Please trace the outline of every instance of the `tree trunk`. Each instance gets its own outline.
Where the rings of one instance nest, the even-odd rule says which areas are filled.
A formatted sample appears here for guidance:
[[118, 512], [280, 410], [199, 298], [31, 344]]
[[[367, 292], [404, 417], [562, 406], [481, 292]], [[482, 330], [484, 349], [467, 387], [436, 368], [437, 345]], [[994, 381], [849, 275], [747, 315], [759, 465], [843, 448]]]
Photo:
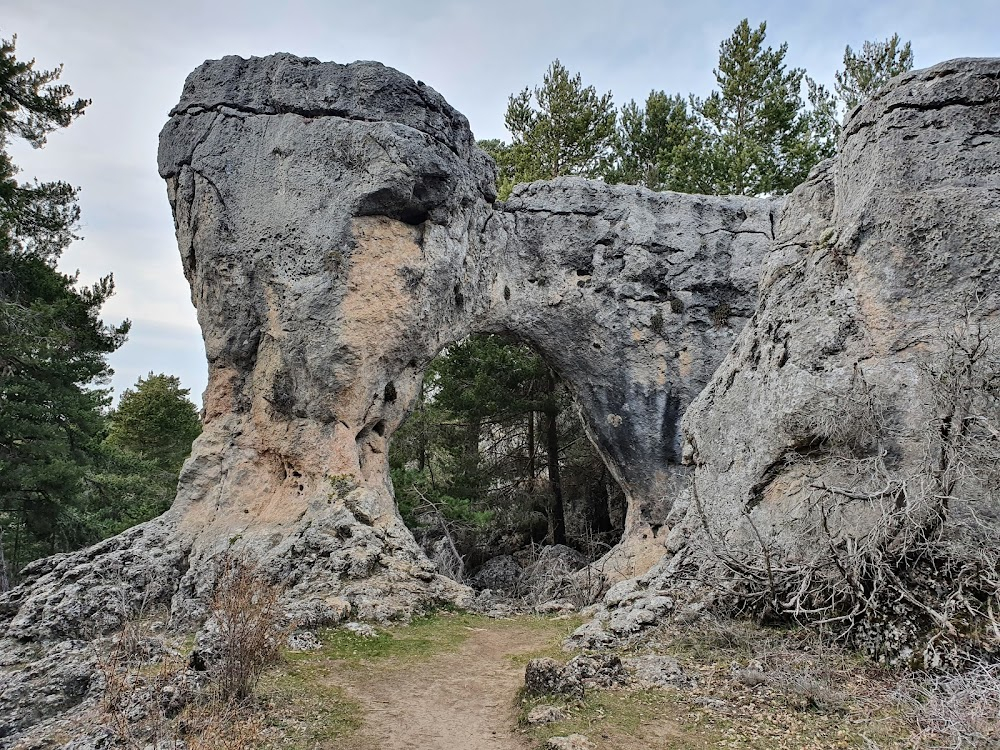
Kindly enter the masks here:
[[547, 402], [546, 445], [548, 457], [548, 476], [551, 493], [551, 501], [549, 517], [550, 536], [553, 544], [566, 544], [565, 516], [562, 493], [559, 465], [559, 441], [557, 420], [558, 414], [558, 407], [555, 394], [556, 386], [555, 378], [550, 370], [547, 381]]
[[4, 549], [3, 528], [0, 526], [0, 595], [10, 589], [10, 583], [7, 566], [4, 554]]
[[534, 427], [535, 415], [535, 411], [529, 411], [527, 415], [528, 419], [527, 424], [527, 441], [528, 463], [527, 475], [529, 491], [533, 490], [536, 473], [536, 458], [535, 431]]
[[418, 457], [418, 469], [422, 474], [427, 464], [427, 425], [423, 415], [424, 409], [424, 382], [421, 378], [417, 404], [417, 410], [420, 415], [420, 429]]

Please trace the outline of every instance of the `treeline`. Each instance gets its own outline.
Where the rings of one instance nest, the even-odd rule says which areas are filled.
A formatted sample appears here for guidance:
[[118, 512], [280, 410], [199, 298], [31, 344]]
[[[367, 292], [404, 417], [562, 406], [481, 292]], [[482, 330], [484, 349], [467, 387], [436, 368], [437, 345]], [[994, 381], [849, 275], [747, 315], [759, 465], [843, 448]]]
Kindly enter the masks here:
[[506, 198], [516, 183], [574, 174], [613, 182], [644, 185], [652, 189], [709, 194], [759, 195], [786, 193], [803, 181], [814, 164], [834, 154], [843, 115], [869, 97], [890, 78], [913, 67], [913, 55], [909, 42], [903, 44], [897, 35], [882, 42], [865, 42], [859, 52], [847, 46], [832, 92], [808, 76], [803, 69], [786, 66], [787, 43], [775, 49], [766, 44], [766, 23], [753, 28], [745, 18], [720, 46], [715, 89], [705, 97], [651, 91], [643, 105], [631, 100], [617, 111], [611, 91], [601, 94], [556, 60], [545, 73], [541, 84], [510, 96], [505, 121], [511, 141], [487, 140], [479, 143], [497, 161], [500, 198]]
[[22, 62], [15, 57], [15, 39], [0, 41], [0, 592], [10, 586], [23, 565], [38, 557], [83, 547], [161, 513], [172, 502], [179, 468], [200, 428], [199, 416], [176, 377], [151, 374], [124, 393], [113, 411], [107, 382], [112, 372], [105, 357], [124, 343], [130, 323], [111, 325], [100, 320], [100, 308], [115, 290], [111, 275], [90, 286], [80, 286], [77, 276], [59, 271], [56, 263], [73, 239], [79, 215], [76, 189], [64, 182], [21, 181], [7, 148], [15, 138], [41, 149], [50, 133], [71, 124], [90, 105], [58, 81], [62, 69], [35, 70], [34, 61]]
[[[896, 35], [882, 42], [865, 42], [859, 52], [847, 46], [831, 92], [801, 70], [786, 66], [787, 43], [775, 49], [766, 44], [766, 24], [754, 28], [744, 19], [720, 46], [715, 89], [703, 98], [653, 90], [641, 106], [633, 100], [616, 110], [611, 92], [599, 93], [556, 59], [544, 74], [541, 84], [510, 95], [505, 121], [511, 140], [479, 142], [498, 165], [498, 195], [505, 200], [516, 183], [574, 175], [665, 190], [711, 194], [765, 195], [786, 193], [804, 180], [812, 166], [834, 154], [844, 114], [868, 98], [890, 78], [913, 67], [913, 50]], [[567, 543], [594, 557], [617, 541], [624, 527], [625, 497], [585, 434], [566, 387], [538, 355], [522, 343], [492, 336], [474, 336], [445, 350], [429, 368], [416, 412], [393, 439], [390, 451], [393, 478], [404, 519], [415, 529], [448, 531], [469, 563], [512, 551], [530, 542]]]

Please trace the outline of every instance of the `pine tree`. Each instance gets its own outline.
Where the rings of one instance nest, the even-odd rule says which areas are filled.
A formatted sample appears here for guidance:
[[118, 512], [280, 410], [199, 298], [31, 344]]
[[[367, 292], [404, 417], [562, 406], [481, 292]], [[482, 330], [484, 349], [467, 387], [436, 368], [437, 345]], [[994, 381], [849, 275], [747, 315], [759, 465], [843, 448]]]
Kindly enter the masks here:
[[704, 166], [707, 139], [686, 99], [679, 95], [669, 96], [662, 91], [651, 91], [643, 108], [632, 101], [623, 106], [619, 116], [615, 142], [616, 166], [607, 175], [608, 181], [643, 185], [654, 190], [670, 190], [682, 192], [708, 192], [711, 188]]
[[182, 388], [178, 377], [150, 372], [146, 378], [139, 378], [135, 386], [122, 392], [118, 406], [109, 416], [109, 428], [106, 440], [107, 444], [153, 462], [161, 469], [176, 475], [190, 452], [192, 442], [201, 432], [201, 424], [197, 409], [188, 397], [191, 390]]
[[62, 70], [36, 71], [33, 62], [17, 61], [13, 41], [0, 41], [0, 358], [0, 523], [8, 563], [15, 568], [35, 557], [96, 541], [97, 533], [85, 517], [84, 477], [104, 431], [101, 409], [108, 403], [107, 391], [99, 388], [112, 373], [104, 357], [123, 343], [129, 323], [109, 327], [99, 320], [99, 310], [114, 288], [110, 275], [90, 287], [79, 287], [76, 276], [59, 272], [54, 265], [72, 238], [78, 211], [75, 189], [63, 182], [21, 183], [6, 148], [12, 138], [21, 138], [35, 147], [43, 147], [49, 134], [80, 116], [89, 102], [72, 98], [69, 86], [55, 84]]
[[615, 130], [616, 115], [610, 91], [600, 96], [592, 86], [584, 86], [579, 73], [573, 75], [556, 59], [544, 74], [542, 84], [532, 90], [528, 88], [510, 97], [504, 123], [512, 136], [509, 158], [513, 184], [573, 174], [591, 178], [602, 176], [609, 165]]
[[712, 139], [709, 158], [714, 194], [759, 195], [787, 192], [803, 181], [814, 164], [826, 154], [824, 145], [813, 138], [809, 127], [810, 123], [801, 94], [804, 72], [797, 68], [787, 69], [785, 62], [787, 43], [775, 50], [765, 46], [766, 22], [753, 29], [744, 18], [729, 38], [721, 43], [718, 68], [714, 71], [718, 89], [696, 105]]
[[873, 94], [893, 77], [913, 69], [914, 59], [910, 42], [900, 45], [901, 40], [898, 34], [894, 34], [890, 39], [875, 42], [865, 41], [860, 52], [856, 54], [848, 44], [845, 49], [843, 60], [844, 69], [835, 74], [835, 91], [848, 112], [871, 98]]

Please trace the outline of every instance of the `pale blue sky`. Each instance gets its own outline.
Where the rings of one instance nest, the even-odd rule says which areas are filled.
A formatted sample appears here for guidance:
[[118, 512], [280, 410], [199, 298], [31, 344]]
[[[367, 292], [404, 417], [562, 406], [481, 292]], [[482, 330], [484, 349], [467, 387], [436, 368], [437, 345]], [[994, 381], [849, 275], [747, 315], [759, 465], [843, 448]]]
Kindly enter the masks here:
[[277, 0], [240, 2], [113, 0], [0, 0], [0, 36], [18, 35], [18, 56], [35, 58], [41, 68], [65, 64], [63, 80], [93, 102], [85, 117], [53, 138], [43, 151], [15, 150], [26, 177], [67, 180], [81, 188], [82, 239], [65, 254], [62, 266], [88, 280], [113, 271], [119, 291], [104, 309], [106, 320], [132, 319], [130, 341], [112, 357], [116, 393], [150, 370], [178, 375], [198, 402], [206, 380], [204, 353], [176, 248], [165, 190], [156, 173], [156, 138], [187, 74], [204, 60], [229, 54], [260, 55], [282, 50], [336, 62], [377, 59], [433, 86], [469, 118], [477, 138], [504, 137], [503, 116], [508, 94], [539, 81], [550, 60], [557, 58], [600, 90], [612, 90], [617, 104], [644, 97], [652, 89], [704, 95], [711, 91], [719, 44], [742, 18], [767, 22], [769, 43], [789, 42], [788, 62], [830, 84], [846, 43], [858, 47], [866, 39], [883, 39], [895, 32], [912, 41], [918, 68], [959, 56], [1000, 56], [1000, 2], [983, 0], [859, 2], [747, 2], [704, 0], [700, 2], [557, 0], [490, 2], [370, 0], [339, 1]]

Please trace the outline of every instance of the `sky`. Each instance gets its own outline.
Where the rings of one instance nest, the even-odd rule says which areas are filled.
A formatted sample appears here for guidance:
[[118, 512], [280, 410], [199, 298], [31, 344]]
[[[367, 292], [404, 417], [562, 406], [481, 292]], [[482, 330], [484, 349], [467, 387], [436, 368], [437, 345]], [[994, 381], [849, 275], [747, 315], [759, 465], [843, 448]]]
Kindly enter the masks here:
[[787, 62], [830, 86], [846, 46], [887, 38], [895, 32], [912, 43], [918, 68], [956, 57], [1000, 55], [1000, 3], [995, 0], [841, 0], [837, 2], [702, 0], [698, 2], [579, 0], [510, 0], [492, 3], [454, 0], [247, 0], [241, 3], [227, 0], [0, 0], [0, 38], [17, 34], [17, 58], [35, 58], [38, 69], [65, 65], [61, 81], [92, 102], [87, 114], [39, 150], [12, 145], [11, 150], [24, 178], [62, 179], [80, 188], [81, 237], [63, 256], [60, 267], [87, 282], [113, 272], [117, 290], [102, 312], [106, 321], [132, 320], [129, 341], [110, 358], [116, 395], [150, 372], [176, 374], [198, 404], [208, 376], [203, 346], [177, 250], [165, 188], [156, 171], [157, 138], [189, 72], [205, 60], [232, 54], [251, 56], [283, 51], [332, 61], [378, 60], [430, 85], [468, 117], [477, 138], [506, 138], [502, 119], [509, 94], [538, 83], [554, 58], [602, 92], [612, 91], [617, 105], [644, 98], [653, 89], [705, 96], [712, 90], [719, 45], [745, 16], [753, 25], [766, 20], [768, 44], [788, 43]]

